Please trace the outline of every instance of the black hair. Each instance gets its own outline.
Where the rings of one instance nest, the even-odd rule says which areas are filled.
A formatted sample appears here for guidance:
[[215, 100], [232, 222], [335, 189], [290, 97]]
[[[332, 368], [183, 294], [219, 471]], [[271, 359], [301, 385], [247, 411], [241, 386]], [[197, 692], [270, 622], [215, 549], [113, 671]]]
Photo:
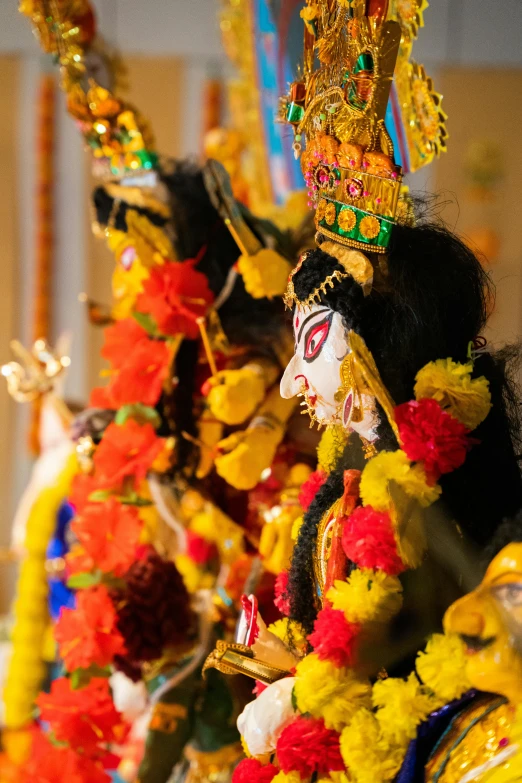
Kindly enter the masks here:
[[[491, 281], [473, 252], [456, 236], [439, 223], [427, 222], [413, 227], [402, 225], [395, 226], [387, 257], [371, 255], [376, 278], [371, 293], [365, 297], [360, 286], [350, 277], [337, 282], [322, 295], [321, 301], [342, 316], [345, 327], [361, 335], [372, 353], [384, 383], [397, 405], [412, 399], [415, 375], [429, 361], [449, 357], [458, 362], [467, 361], [469, 345], [484, 328], [493, 294]], [[464, 465], [441, 479], [443, 504], [449, 516], [476, 546], [483, 548], [505, 517], [514, 515], [522, 505], [522, 482], [514, 446], [520, 438], [518, 396], [511, 377], [511, 368], [517, 352], [508, 351], [500, 354], [482, 353], [475, 361], [474, 376], [484, 375], [489, 381], [492, 400], [492, 411], [473, 434], [479, 442], [470, 452]], [[315, 620], [313, 566], [312, 561], [319, 521], [325, 512], [343, 492], [339, 470], [353, 466], [345, 453], [308, 510], [297, 541], [289, 576], [289, 595], [292, 619], [299, 620], [309, 633]], [[335, 258], [318, 249], [311, 252], [293, 279], [297, 297], [305, 300], [333, 271], [345, 271]], [[384, 414], [379, 429], [379, 449], [396, 449], [397, 444]]]

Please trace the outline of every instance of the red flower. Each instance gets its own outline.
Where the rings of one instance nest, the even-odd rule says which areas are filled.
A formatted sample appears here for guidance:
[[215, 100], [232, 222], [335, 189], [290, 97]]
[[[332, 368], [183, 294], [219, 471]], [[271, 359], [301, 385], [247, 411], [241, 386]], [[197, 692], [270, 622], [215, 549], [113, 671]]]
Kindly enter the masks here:
[[89, 495], [95, 491], [98, 487], [98, 483], [93, 476], [83, 473], [78, 473], [73, 479], [68, 499], [70, 503], [74, 506], [75, 511], [79, 513], [90, 503], [89, 499]]
[[318, 469], [310, 475], [306, 482], [302, 485], [298, 500], [304, 511], [307, 511], [314, 498], [318, 491], [325, 482], [327, 478], [326, 472], [321, 469]]
[[94, 760], [78, 753], [74, 750], [66, 747], [59, 747], [53, 744], [39, 732], [35, 737], [32, 744], [30, 758], [21, 769], [21, 783], [109, 783], [113, 779], [104, 769], [104, 757]]
[[467, 436], [468, 431], [462, 423], [442, 408], [436, 400], [429, 398], [402, 404], [395, 408], [395, 415], [402, 447], [409, 459], [423, 462], [428, 477], [433, 484], [441, 475], [452, 471], [461, 466], [472, 443]]
[[391, 522], [388, 514], [375, 511], [371, 506], [358, 506], [344, 522], [342, 537], [342, 545], [347, 558], [361, 568], [379, 569], [390, 575], [397, 575], [403, 571], [405, 567], [398, 553]]
[[344, 771], [344, 766], [339, 745], [339, 732], [325, 728], [324, 721], [300, 716], [284, 729], [277, 743], [276, 753], [281, 767], [285, 773], [296, 771], [306, 780], [316, 773], [319, 778], [328, 776], [331, 771]]
[[60, 649], [60, 654], [68, 671], [80, 668], [88, 668], [93, 664], [103, 667], [111, 663], [116, 655], [125, 654], [126, 650], [123, 638], [117, 628], [118, 616], [105, 586], [101, 585], [90, 589], [79, 591], [77, 595], [77, 605], [75, 609], [62, 609], [55, 628], [55, 637]]
[[326, 606], [320, 611], [314, 624], [314, 631], [308, 638], [320, 660], [330, 660], [336, 667], [352, 666], [355, 661], [357, 643], [360, 632], [360, 624], [350, 623], [346, 620], [343, 612]]
[[279, 772], [278, 768], [271, 764], [264, 765], [256, 759], [248, 758], [240, 762], [234, 771], [232, 778], [232, 783], [270, 783]]
[[147, 313], [154, 319], [161, 332], [166, 335], [184, 334], [188, 339], [197, 339], [199, 331], [196, 319], [205, 315], [214, 298], [205, 275], [194, 269], [195, 259], [191, 259], [181, 262], [173, 262], [154, 267], [151, 271], [150, 276], [143, 284], [143, 293], [138, 297], [136, 308], [139, 312]]
[[283, 615], [288, 617], [290, 614], [290, 605], [288, 593], [288, 580], [289, 576], [288, 571], [282, 571], [277, 577], [275, 583], [275, 594], [274, 603], [276, 607]]
[[70, 678], [62, 677], [53, 682], [49, 694], [41, 693], [35, 702], [39, 708], [41, 720], [49, 723], [53, 734], [58, 741], [67, 743], [76, 748], [80, 747], [84, 751], [95, 749], [101, 743], [120, 743], [128, 729], [120, 714], [116, 709], [111, 695], [108, 678], [92, 678], [88, 685], [81, 689], [72, 689]]
[[118, 576], [122, 576], [134, 562], [139, 539], [143, 524], [136, 507], [123, 505], [113, 497], [102, 503], [94, 503], [87, 506], [79, 516], [73, 522], [72, 529], [87, 553], [93, 559], [95, 566], [105, 573], [111, 572]]
[[74, 543], [70, 550], [65, 557], [67, 577], [80, 573], [84, 573], [93, 571], [95, 567], [94, 561], [81, 545]]
[[121, 369], [128, 359], [130, 352], [142, 342], [146, 343], [150, 342], [147, 332], [132, 318], [128, 318], [117, 322], [104, 330], [104, 345], [101, 351], [101, 355], [110, 363], [113, 369]]
[[187, 532], [187, 554], [193, 561], [199, 565], [203, 565], [213, 558], [217, 552], [215, 544], [206, 540], [205, 538], [189, 530]]
[[128, 475], [133, 477], [135, 488], [144, 479], [153, 462], [163, 448], [165, 441], [157, 436], [150, 422], [140, 426], [134, 419], [129, 419], [122, 425], [118, 425], [113, 422], [106, 429], [103, 438], [94, 455], [95, 477], [96, 483], [100, 487], [120, 488], [123, 481]]
[[134, 345], [130, 343], [127, 349], [127, 357], [115, 373], [106, 387], [97, 388], [92, 391], [90, 401], [90, 406], [114, 409], [127, 405], [140, 403], [149, 406], [155, 406], [161, 395], [163, 384], [169, 372], [171, 353], [165, 342], [157, 340], [143, 339]]

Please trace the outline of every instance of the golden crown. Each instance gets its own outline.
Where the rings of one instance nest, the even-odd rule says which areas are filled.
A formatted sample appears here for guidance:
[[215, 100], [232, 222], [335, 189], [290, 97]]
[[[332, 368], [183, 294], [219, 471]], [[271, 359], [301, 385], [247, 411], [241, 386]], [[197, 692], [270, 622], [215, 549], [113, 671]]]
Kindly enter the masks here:
[[[305, 24], [303, 68], [301, 78], [293, 83], [281, 106], [282, 118], [295, 128], [294, 154], [300, 157], [311, 205], [316, 207], [315, 222], [318, 233], [343, 245], [380, 252], [386, 252], [398, 213], [401, 194], [402, 168], [394, 162], [394, 146], [385, 121], [395, 69], [399, 57], [401, 111], [410, 130], [407, 141], [414, 162], [410, 170], [427, 162], [445, 146], [444, 114], [440, 108], [440, 96], [433, 92], [431, 83], [422, 70], [410, 63], [411, 42], [422, 20], [425, 0], [413, 0], [407, 16], [397, 10], [397, 2], [380, 0], [308, 0], [301, 13]], [[421, 114], [435, 120], [434, 125], [423, 127]]]

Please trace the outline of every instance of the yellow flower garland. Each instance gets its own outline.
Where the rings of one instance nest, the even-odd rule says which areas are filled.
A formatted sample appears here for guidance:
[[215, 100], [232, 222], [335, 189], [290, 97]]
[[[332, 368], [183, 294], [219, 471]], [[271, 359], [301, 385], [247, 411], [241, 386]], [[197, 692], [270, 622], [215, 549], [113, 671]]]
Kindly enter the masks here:
[[27, 525], [25, 544], [26, 555], [22, 564], [18, 580], [14, 607], [15, 619], [12, 635], [13, 646], [3, 694], [5, 709], [5, 724], [8, 729], [21, 729], [32, 721], [34, 702], [46, 673], [42, 652], [49, 623], [47, 602], [48, 594], [47, 572], [45, 567], [47, 547], [56, 525], [56, 518], [60, 505], [67, 496], [73, 478], [77, 471], [76, 455], [72, 453], [54, 485], [43, 490], [32, 506]]

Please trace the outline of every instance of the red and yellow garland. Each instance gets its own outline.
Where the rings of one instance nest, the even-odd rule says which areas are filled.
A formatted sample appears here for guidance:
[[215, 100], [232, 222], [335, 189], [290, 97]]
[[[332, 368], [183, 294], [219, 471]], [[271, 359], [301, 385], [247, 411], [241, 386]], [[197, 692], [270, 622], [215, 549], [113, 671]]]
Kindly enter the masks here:
[[[417, 375], [414, 401], [396, 407], [394, 413], [401, 448], [394, 452], [382, 452], [370, 460], [361, 474], [359, 503], [340, 522], [342, 552], [357, 567], [345, 581], [338, 580], [328, 588], [312, 634], [307, 638], [313, 649], [296, 667], [294, 691], [296, 718], [281, 732], [275, 751], [278, 767], [252, 758], [239, 765], [233, 783], [249, 780], [253, 783], [300, 783], [311, 779], [343, 781], [352, 780], [358, 783], [392, 780], [400, 768], [409, 741], [415, 737], [417, 726], [434, 710], [467, 690], [462, 644], [452, 637], [434, 636], [424, 653], [420, 653], [415, 671], [405, 680], [389, 678], [372, 683], [361, 674], [359, 655], [361, 638], [370, 636], [400, 610], [403, 589], [397, 575], [408, 568], [417, 567], [422, 559], [425, 543], [421, 525], [405, 534], [400, 525], [400, 502], [402, 497], [425, 508], [437, 500], [441, 491], [437, 483], [441, 475], [460, 467], [474, 441], [468, 435], [487, 415], [491, 402], [486, 378], [471, 379], [473, 363], [462, 365], [446, 359], [428, 364]], [[347, 498], [337, 502], [327, 515], [332, 518], [341, 513]]]

